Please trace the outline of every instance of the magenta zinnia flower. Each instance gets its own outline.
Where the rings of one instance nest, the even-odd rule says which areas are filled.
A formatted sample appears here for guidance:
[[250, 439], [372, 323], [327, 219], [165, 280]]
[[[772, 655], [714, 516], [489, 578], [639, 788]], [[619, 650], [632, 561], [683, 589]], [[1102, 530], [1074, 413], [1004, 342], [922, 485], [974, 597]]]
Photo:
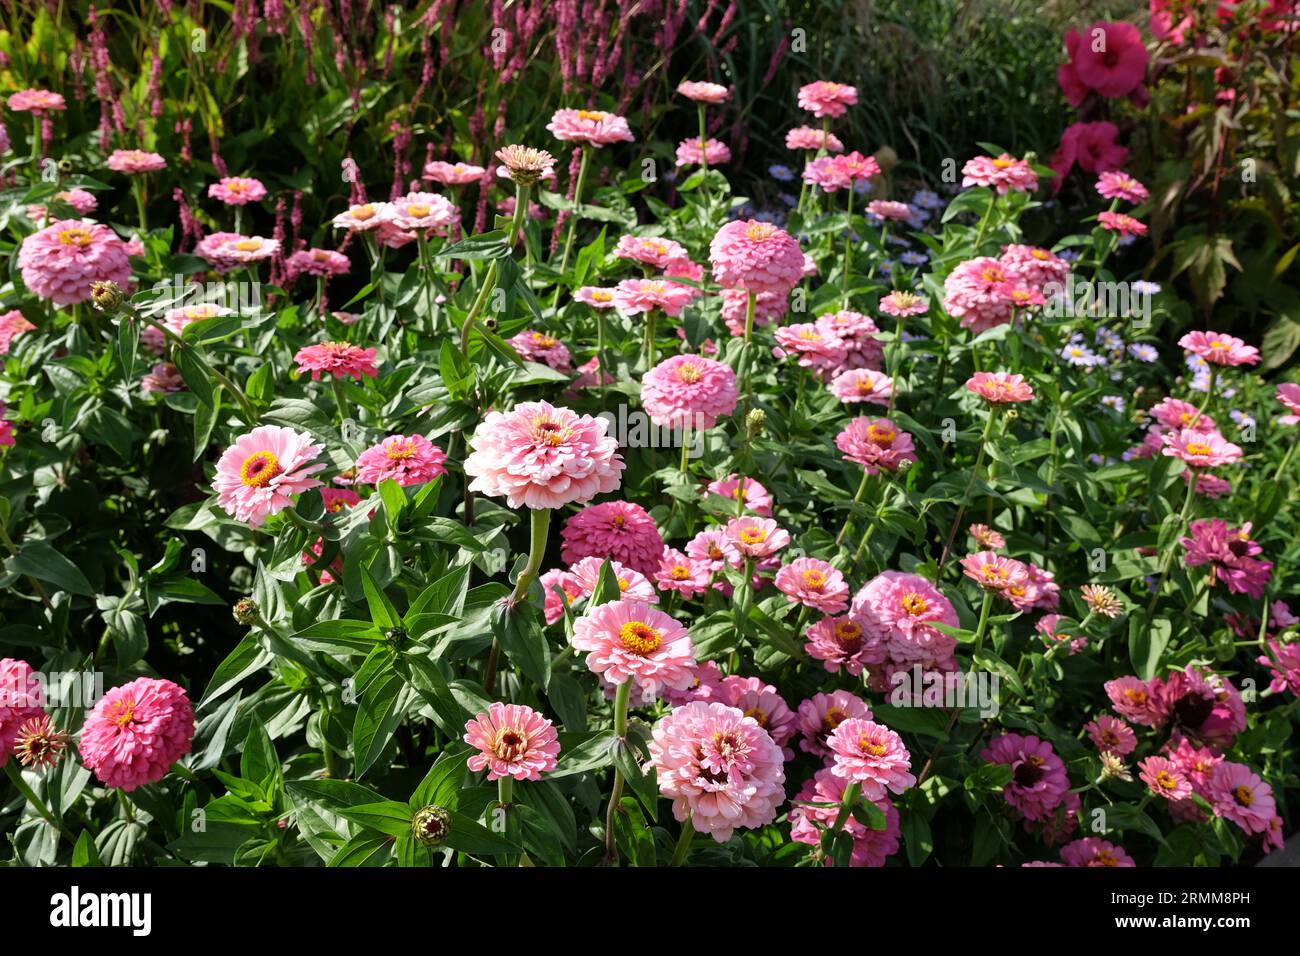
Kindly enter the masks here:
[[688, 354], [670, 357], [647, 371], [643, 377], [641, 396], [642, 405], [653, 422], [661, 427], [703, 430], [714, 427], [719, 417], [729, 415], [735, 410], [738, 399], [735, 373], [728, 365], [701, 356]]
[[106, 693], [86, 718], [81, 732], [80, 751], [83, 763], [104, 785], [128, 792], [162, 779], [174, 763], [190, 751], [195, 728], [193, 708], [184, 689], [169, 680], [141, 677]]
[[1124, 171], [1108, 171], [1100, 174], [1096, 186], [1097, 192], [1107, 199], [1121, 199], [1135, 204], [1145, 201], [1149, 195], [1147, 188], [1139, 181]]
[[470, 490], [490, 496], [505, 496], [509, 507], [556, 508], [573, 501], [584, 503], [597, 495], [617, 490], [625, 464], [617, 451], [617, 441], [605, 434], [609, 422], [544, 402], [519, 403], [508, 413], [490, 411], [468, 442], [473, 450], [463, 463], [465, 474], [474, 478]]
[[588, 653], [587, 665], [590, 670], [616, 685], [631, 679], [649, 696], [657, 696], [665, 686], [683, 690], [693, 682], [694, 650], [688, 631], [671, 617], [643, 602], [619, 600], [590, 609], [575, 621], [571, 642], [574, 648]]
[[1003, 794], [1007, 802], [1028, 820], [1042, 820], [1048, 817], [1064, 799], [1069, 789], [1069, 783], [1063, 762], [1055, 753], [1050, 743], [1037, 737], [1008, 733], [995, 738], [980, 754], [981, 758], [990, 763], [1009, 765], [1012, 769], [1012, 780], [1004, 787]]
[[782, 751], [758, 722], [737, 709], [718, 702], [695, 701], [677, 708], [655, 725], [649, 748], [660, 792], [673, 801], [674, 818], [684, 823], [689, 818], [696, 831], [709, 834], [719, 843], [729, 840], [735, 828], [754, 828], [772, 822], [785, 799]]
[[87, 220], [73, 220], [56, 222], [26, 237], [17, 255], [25, 286], [39, 297], [51, 300], [60, 307], [87, 301], [91, 298], [91, 285], [95, 282], [112, 282], [125, 289], [130, 285], [131, 269], [126, 244], [107, 226]]
[[664, 541], [654, 521], [641, 505], [624, 501], [612, 501], [588, 506], [570, 517], [561, 532], [561, 559], [571, 565], [586, 557], [612, 558], [647, 576], [655, 574], [664, 551]]
[[1098, 838], [1088, 837], [1073, 841], [1062, 848], [1061, 857], [1067, 866], [1074, 867], [1136, 867], [1135, 861], [1119, 846]]
[[11, 658], [2, 658], [0, 662], [0, 768], [7, 763], [9, 756], [15, 752], [15, 740], [24, 725], [30, 720], [40, 718], [46, 714], [43, 708], [44, 692], [42, 685], [27, 662]]
[[291, 496], [321, 485], [320, 481], [309, 477], [327, 466], [312, 462], [324, 449], [313, 443], [309, 435], [299, 433], [288, 427], [265, 425], [239, 437], [222, 455], [217, 464], [214, 482], [218, 505], [233, 517], [253, 528], [260, 527], [268, 517], [294, 504]]
[[1276, 813], [1276, 803], [1270, 786], [1266, 783], [1245, 764], [1224, 761], [1215, 768], [1208, 787], [1208, 799], [1213, 803], [1215, 814], [1235, 823], [1248, 833], [1262, 833], [1267, 831]]
[[1262, 597], [1271, 577], [1272, 563], [1256, 559], [1263, 549], [1250, 538], [1251, 529], [1250, 522], [1240, 528], [1231, 528], [1222, 518], [1191, 521], [1189, 528], [1190, 536], [1181, 538], [1179, 543], [1186, 549], [1185, 564], [1189, 567], [1209, 565], [1211, 570], [1211, 581], [1222, 580], [1230, 592], [1247, 594], [1256, 599]]
[[376, 348], [367, 349], [345, 342], [326, 342], [320, 344], [305, 346], [295, 354], [298, 373], [310, 372], [313, 381], [318, 381], [322, 374], [333, 375], [334, 379], [350, 378], [358, 380], [364, 377], [377, 377], [377, 369], [375, 364]]
[[560, 748], [557, 734], [552, 722], [526, 705], [492, 702], [487, 710], [466, 723], [464, 741], [479, 751], [468, 758], [467, 766], [472, 771], [488, 770], [487, 779], [490, 783], [504, 776], [520, 780], [539, 780], [541, 774], [555, 769]]
[[390, 435], [381, 442], [363, 451], [357, 460], [355, 480], [359, 483], [376, 485], [385, 480], [392, 480], [403, 486], [424, 484], [447, 473], [444, 465], [446, 454], [423, 436], [416, 434], [410, 436]]

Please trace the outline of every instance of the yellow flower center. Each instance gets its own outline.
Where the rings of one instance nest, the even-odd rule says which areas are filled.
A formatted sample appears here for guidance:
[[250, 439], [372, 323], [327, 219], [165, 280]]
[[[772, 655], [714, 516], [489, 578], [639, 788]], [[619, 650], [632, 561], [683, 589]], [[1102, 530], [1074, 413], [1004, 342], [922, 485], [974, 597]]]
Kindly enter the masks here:
[[928, 608], [928, 603], [926, 599], [920, 595], [914, 592], [910, 592], [903, 597], [901, 604], [904, 610], [909, 616], [917, 616], [925, 612]]
[[1005, 169], [1013, 166], [1017, 163], [1014, 159], [1004, 158], [1001, 157], [993, 160], [993, 165], [1000, 169]]
[[827, 580], [827, 575], [822, 571], [818, 569], [806, 569], [802, 575], [803, 580], [806, 586], [815, 589], [819, 589], [823, 587]]
[[747, 227], [746, 232], [748, 238], [755, 241], [762, 241], [774, 235], [777, 231], [777, 227], [769, 223], [755, 223]]
[[131, 699], [122, 699], [114, 703], [113, 708], [113, 712], [109, 720], [120, 727], [125, 727], [133, 722], [134, 718], [134, 713], [135, 701]]
[[1109, 867], [1118, 867], [1118, 859], [1110, 850], [1103, 850], [1099, 851], [1094, 861], [1098, 866]]
[[697, 364], [691, 363], [684, 363], [678, 367], [678, 377], [683, 383], [692, 384], [699, 382], [703, 375], [702, 369]]
[[1241, 785], [1233, 789], [1233, 794], [1234, 798], [1238, 804], [1244, 807], [1251, 807], [1254, 801], [1253, 791], [1247, 785]]
[[682, 581], [688, 579], [690, 575], [690, 569], [686, 566], [678, 564], [673, 566], [670, 572], [670, 577], [676, 581]]
[[740, 539], [747, 544], [751, 545], [760, 543], [766, 539], [767, 533], [765, 529], [755, 526], [750, 526], [742, 529], [739, 533]]
[[1186, 453], [1198, 456], [1207, 456], [1212, 454], [1212, 449], [1207, 443], [1201, 442], [1191, 442], [1186, 445]]
[[613, 294], [605, 290], [596, 290], [592, 292], [591, 297], [594, 301], [603, 302], [613, 301]]
[[234, 243], [234, 247], [241, 251], [257, 251], [261, 246], [261, 241], [257, 239], [242, 239]]
[[534, 434], [537, 441], [555, 447], [563, 444], [567, 437], [567, 430], [558, 423], [547, 420], [542, 416], [534, 420]]
[[273, 453], [266, 451], [258, 451], [247, 457], [242, 464], [240, 472], [241, 480], [244, 485], [257, 488], [263, 487], [283, 471], [277, 458]]
[[417, 203], [407, 206], [407, 216], [413, 218], [423, 218], [430, 215], [431, 207], [426, 204], [420, 203]]
[[578, 110], [578, 116], [585, 121], [599, 122], [605, 120], [610, 114], [603, 111]]
[[883, 756], [887, 749], [886, 745], [882, 742], [875, 740], [866, 734], [859, 736], [858, 745], [860, 751], [865, 754], [876, 757]]
[[620, 642], [624, 649], [639, 656], [645, 656], [657, 650], [662, 645], [662, 637], [661, 633], [643, 622], [635, 621], [629, 621], [621, 626], [619, 638]]
[[406, 460], [412, 458], [415, 453], [414, 443], [409, 439], [403, 439], [392, 444], [386, 448], [386, 457], [391, 460]]
[[553, 348], [557, 344], [557, 340], [538, 332], [534, 332], [532, 336], [533, 343], [539, 347], [545, 349]]
[[372, 218], [375, 214], [375, 210], [373, 204], [366, 204], [349, 209], [349, 214], [352, 218], [364, 221]]
[[81, 227], [72, 227], [61, 232], [59, 236], [60, 243], [64, 245], [75, 245], [81, 247], [89, 245], [92, 241], [92, 237], [90, 231]]
[[1167, 790], [1173, 790], [1177, 789], [1178, 783], [1177, 779], [1165, 769], [1156, 774], [1155, 781], [1158, 787]]
[[825, 731], [830, 732], [834, 731], [848, 716], [846, 712], [841, 709], [836, 707], [832, 707], [827, 710], [822, 719], [822, 724]]
[[1045, 250], [1036, 248], [1030, 251], [1031, 257], [1041, 260], [1046, 260], [1049, 254]]
[[867, 435], [874, 443], [883, 445], [892, 443], [897, 436], [897, 432], [892, 428], [888, 426], [876, 424], [871, 424], [867, 430]]

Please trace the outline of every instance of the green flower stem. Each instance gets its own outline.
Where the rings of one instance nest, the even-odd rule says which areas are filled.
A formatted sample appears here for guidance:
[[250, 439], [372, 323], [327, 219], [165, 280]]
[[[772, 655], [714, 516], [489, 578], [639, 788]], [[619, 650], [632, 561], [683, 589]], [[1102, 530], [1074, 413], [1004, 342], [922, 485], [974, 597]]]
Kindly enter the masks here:
[[503, 807], [509, 807], [512, 802], [513, 778], [507, 774], [498, 778], [498, 802]]
[[[220, 385], [232, 395], [240, 409], [241, 415], [249, 425], [256, 425], [260, 420], [260, 416], [241, 388], [223, 373], [209, 363], [207, 369]], [[126, 315], [160, 331], [166, 340], [170, 342], [174, 350], [190, 349], [190, 345], [170, 329], [153, 319], [138, 312], [129, 305], [123, 305]]]
[[700, 101], [697, 105], [697, 110], [699, 129], [699, 137], [701, 153], [701, 168], [703, 172], [707, 173], [709, 168], [708, 164], [706, 147], [707, 139], [706, 104]]
[[839, 547], [850, 527], [854, 516], [852, 507], [861, 503], [866, 492], [871, 477], [870, 473], [864, 471], [860, 483], [844, 522], [835, 540], [835, 547]]
[[341, 379], [336, 376], [331, 375], [330, 379], [332, 391], [335, 399], [340, 425], [346, 425], [348, 406]]
[[[1145, 614], [1145, 626], [1149, 628], [1155, 607], [1170, 569], [1175, 548], [1171, 545], [1162, 555], [1157, 580], [1148, 603]], [[1177, 534], [1181, 534], [1187, 526], [1194, 502], [1195, 494], [1195, 489], [1199, 479], [1197, 472], [1193, 471], [1191, 479], [1188, 481], [1183, 504], [1179, 517], [1178, 530]]]
[[986, 589], [984, 593], [975, 637], [973, 653], [978, 654], [982, 647], [986, 634], [993, 598], [993, 591]]
[[525, 597], [529, 587], [539, 571], [547, 545], [551, 513], [551, 509], [530, 509], [530, 550], [527, 564], [519, 576], [509, 602], [516, 603]]
[[1293, 441], [1284, 456], [1273, 476], [1272, 481], [1275, 485], [1279, 481], [1291, 459], [1297, 447], [1297, 443]]
[[849, 291], [851, 267], [851, 255], [853, 202], [855, 191], [850, 183], [847, 201], [847, 218], [846, 222], [842, 286], [842, 307], [846, 310], [849, 306]]
[[839, 831], [843, 829], [851, 816], [853, 807], [857, 803], [860, 787], [859, 782], [854, 781], [847, 784], [843, 792], [840, 806], [832, 831]]
[[991, 409], [982, 435], [978, 455], [969, 480], [962, 496], [957, 513], [946, 540], [945, 545], [938, 564], [938, 570], [942, 571], [947, 559], [966, 510], [969, 498], [977, 479], [986, 454], [986, 446], [992, 434], [997, 417]]
[[695, 834], [692, 815], [688, 812], [688, 817], [681, 825], [681, 831], [671, 858], [670, 867], [679, 867], [683, 864], [688, 854]]
[[978, 256], [986, 233], [994, 212], [997, 206], [998, 196], [997, 192], [992, 192], [988, 206], [982, 218], [975, 242], [974, 249], [974, 255]]
[[657, 311], [653, 309], [646, 314], [646, 323], [644, 327], [646, 364], [647, 371], [655, 365], [656, 341]]
[[[566, 272], [571, 253], [582, 203], [583, 195], [589, 162], [591, 146], [584, 144], [581, 153], [578, 176], [575, 188], [574, 199], [574, 208], [570, 219], [559, 270], [561, 281]], [[557, 283], [552, 308], [554, 309], [558, 301], [561, 286]]]
[[146, 188], [143, 174], [132, 178], [132, 190], [137, 208], [139, 223], [142, 234], [147, 234], [148, 230], [147, 217], [147, 207]]
[[438, 331], [437, 325], [434, 315], [434, 301], [435, 297], [433, 279], [433, 266], [429, 246], [430, 242], [429, 233], [425, 229], [424, 234], [417, 238], [417, 243], [425, 302], [429, 320], [431, 333], [436, 335]]
[[23, 778], [16, 761], [12, 759], [6, 762], [4, 767], [5, 773], [11, 782], [33, 808], [58, 834], [74, 845], [76, 841], [64, 829], [53, 813], [46, 804], [31, 788]]
[[[475, 321], [483, 309], [489, 296], [496, 285], [498, 274], [497, 260], [493, 259], [490, 264], [482, 286], [463, 324], [461, 332], [461, 350], [463, 355], [468, 356], [470, 334], [474, 327]], [[527, 209], [529, 187], [523, 184], [516, 184], [516, 204], [507, 241], [508, 248], [513, 249], [520, 228], [522, 212]]]
[[[624, 779], [621, 771], [616, 766], [613, 785], [606, 815], [606, 843], [605, 862], [611, 864], [617, 862], [618, 854], [614, 823], [615, 814], [624, 789]], [[632, 681], [630, 677], [618, 686], [614, 703], [614, 730], [616, 738], [620, 739], [626, 738], [628, 722], [628, 713]]]

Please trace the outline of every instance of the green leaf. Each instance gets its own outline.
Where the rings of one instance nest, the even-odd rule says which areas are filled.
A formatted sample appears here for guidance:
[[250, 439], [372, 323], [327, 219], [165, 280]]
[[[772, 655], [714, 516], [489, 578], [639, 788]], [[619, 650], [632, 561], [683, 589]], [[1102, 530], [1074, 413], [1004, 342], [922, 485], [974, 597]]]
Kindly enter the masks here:
[[509, 658], [527, 677], [538, 685], [545, 686], [549, 682], [550, 666], [550, 650], [536, 610], [525, 602], [512, 607], [500, 603], [491, 608], [490, 623], [492, 632]]
[[401, 676], [393, 670], [371, 683], [366, 689], [359, 704], [353, 730], [353, 743], [355, 758], [355, 775], [359, 779], [372, 767], [392, 738], [404, 715], [403, 699], [406, 686]]
[[382, 801], [338, 809], [338, 814], [369, 829], [393, 836], [402, 836], [410, 833], [412, 813], [411, 808], [405, 804], [389, 801]]
[[1172, 625], [1169, 620], [1161, 618], [1153, 620], [1148, 628], [1140, 616], [1134, 615], [1129, 618], [1128, 643], [1130, 658], [1137, 675], [1145, 681], [1152, 678], [1172, 635]]
[[394, 606], [376, 582], [369, 568], [361, 568], [365, 598], [370, 611], [373, 623], [380, 628], [391, 628], [398, 627], [401, 623], [401, 618]]
[[90, 583], [80, 569], [47, 541], [42, 539], [31, 539], [20, 545], [18, 553], [5, 561], [6, 569], [13, 573], [27, 575], [40, 581], [54, 585], [59, 589], [70, 593], [89, 597], [94, 593]]

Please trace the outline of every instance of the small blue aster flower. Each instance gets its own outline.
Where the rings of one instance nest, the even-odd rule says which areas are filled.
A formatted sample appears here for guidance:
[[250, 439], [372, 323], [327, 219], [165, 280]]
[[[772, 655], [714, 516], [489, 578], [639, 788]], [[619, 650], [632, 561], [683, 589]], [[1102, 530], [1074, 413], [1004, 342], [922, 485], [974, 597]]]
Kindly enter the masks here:
[[790, 167], [780, 164], [774, 164], [768, 168], [769, 175], [774, 179], [781, 182], [792, 182], [795, 178], [795, 173]]

